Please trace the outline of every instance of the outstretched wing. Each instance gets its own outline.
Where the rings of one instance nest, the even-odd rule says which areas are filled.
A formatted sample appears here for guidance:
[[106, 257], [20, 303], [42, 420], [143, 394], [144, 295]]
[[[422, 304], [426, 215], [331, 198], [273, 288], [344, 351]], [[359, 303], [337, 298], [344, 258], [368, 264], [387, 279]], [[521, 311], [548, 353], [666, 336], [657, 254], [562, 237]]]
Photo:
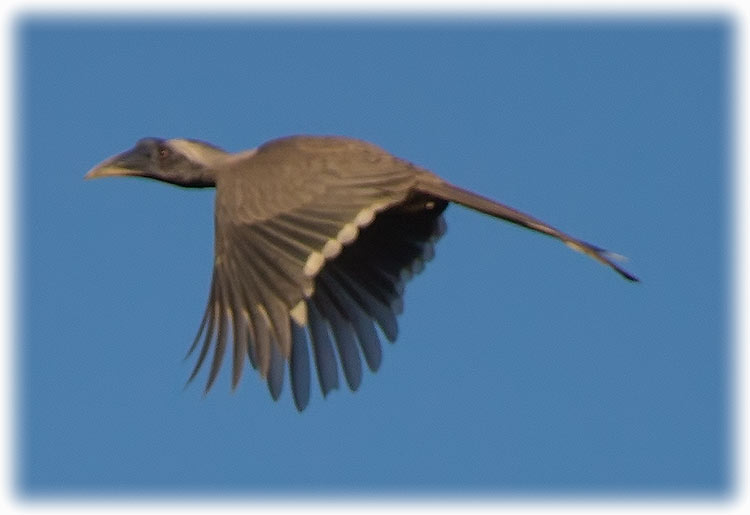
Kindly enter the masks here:
[[214, 346], [206, 390], [213, 385], [231, 341], [234, 388], [239, 382], [245, 358], [266, 378], [273, 399], [278, 398], [284, 381], [285, 362], [289, 365], [293, 397], [300, 411], [308, 404], [312, 354], [323, 395], [338, 387], [339, 362], [348, 386], [355, 391], [362, 380], [362, 356], [371, 370], [377, 370], [382, 359], [377, 326], [389, 341], [395, 341], [405, 282], [433, 256], [433, 243], [445, 229], [441, 213], [451, 201], [551, 236], [609, 266], [630, 281], [638, 279], [618, 265], [607, 251], [572, 237], [539, 220], [507, 206], [455, 186], [372, 145], [360, 141], [337, 138], [292, 137], [265, 144], [256, 154], [238, 161], [233, 169], [217, 178], [216, 253], [209, 303], [190, 353], [202, 345], [191, 379], [195, 376]]
[[[338, 361], [350, 388], [355, 390], [361, 382], [361, 356], [372, 370], [377, 370], [382, 356], [376, 325], [391, 342], [397, 335], [396, 315], [401, 311], [404, 280], [433, 253], [431, 240], [441, 233], [440, 214], [447, 203], [437, 203], [424, 196], [409, 196], [417, 174], [412, 166], [370, 146], [338, 153], [328, 148], [308, 148], [316, 142], [307, 140], [290, 148], [289, 140], [261, 150], [247, 163], [237, 169], [235, 175], [217, 183], [215, 264], [209, 300], [201, 326], [188, 354], [201, 347], [191, 378], [196, 376], [213, 346], [213, 354], [205, 390], [211, 389], [230, 345], [232, 349], [232, 386], [238, 385], [246, 358], [266, 378], [272, 397], [280, 396], [286, 361], [290, 366], [293, 395], [298, 408], [303, 410], [309, 398], [311, 348], [323, 394], [338, 386]], [[255, 192], [255, 198], [244, 198], [238, 193]], [[343, 146], [333, 141], [333, 150]]]

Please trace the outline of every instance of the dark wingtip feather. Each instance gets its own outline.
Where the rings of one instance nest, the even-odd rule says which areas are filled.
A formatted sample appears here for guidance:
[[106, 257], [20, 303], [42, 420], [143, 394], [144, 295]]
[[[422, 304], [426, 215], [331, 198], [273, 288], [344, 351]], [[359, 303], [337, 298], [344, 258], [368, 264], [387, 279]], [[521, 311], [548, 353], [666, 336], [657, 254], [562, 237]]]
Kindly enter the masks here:
[[352, 391], [356, 391], [361, 383], [362, 375], [361, 362], [354, 329], [343, 313], [337, 306], [335, 301], [330, 292], [327, 275], [322, 273], [319, 277], [318, 289], [315, 298], [316, 306], [322, 317], [328, 321], [338, 353], [347, 384]]
[[293, 396], [295, 405], [298, 411], [302, 411], [307, 407], [310, 397], [310, 367], [308, 349], [308, 345], [304, 329], [292, 323], [292, 349], [289, 361], [290, 375]]
[[310, 339], [319, 380], [319, 384], [324, 397], [333, 389], [338, 389], [338, 370], [337, 363], [329, 333], [325, 326], [325, 322], [321, 315], [317, 309], [314, 302], [308, 302], [308, 312]]
[[233, 393], [239, 384], [244, 368], [244, 358], [247, 353], [247, 343], [244, 337], [246, 333], [240, 328], [240, 317], [233, 311], [232, 322], [232, 335], [233, 339], [232, 360], [232, 368], [231, 389]]
[[271, 347], [271, 358], [268, 376], [267, 377], [267, 385], [273, 401], [277, 401], [281, 393], [283, 387], [284, 373], [284, 361], [282, 357], [281, 352], [276, 344], [272, 342]]
[[199, 341], [200, 341], [206, 327], [207, 322], [210, 314], [212, 310], [211, 309], [214, 300], [213, 287], [212, 287], [207, 306], [204, 312], [202, 320], [196, 335], [189, 349], [183, 359], [183, 360], [187, 360], [192, 354], [196, 348]]
[[214, 355], [209, 374], [205, 387], [204, 393], [208, 393], [215, 381], [221, 368], [225, 352], [227, 340], [226, 329], [226, 321], [222, 315], [219, 320], [216, 342], [214, 349]]
[[[215, 316], [211, 316], [208, 320], [208, 322], [204, 336], [204, 341], [197, 361], [190, 376], [189, 376], [186, 386], [196, 377], [207, 355], [212, 340], [215, 320]], [[214, 314], [212, 309], [212, 315]]]

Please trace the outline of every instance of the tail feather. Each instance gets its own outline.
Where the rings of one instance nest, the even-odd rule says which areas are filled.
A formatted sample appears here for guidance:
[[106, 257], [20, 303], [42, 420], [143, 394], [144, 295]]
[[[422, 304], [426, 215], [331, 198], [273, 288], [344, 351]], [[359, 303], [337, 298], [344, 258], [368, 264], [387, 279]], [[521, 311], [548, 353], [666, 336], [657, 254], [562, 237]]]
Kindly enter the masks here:
[[542, 221], [515, 209], [431, 176], [416, 185], [416, 190], [438, 198], [457, 203], [467, 207], [558, 239], [574, 250], [581, 252], [610, 267], [623, 277], [631, 281], [638, 282], [638, 278], [624, 269], [613, 260], [617, 255], [608, 251], [573, 237], [549, 225]]

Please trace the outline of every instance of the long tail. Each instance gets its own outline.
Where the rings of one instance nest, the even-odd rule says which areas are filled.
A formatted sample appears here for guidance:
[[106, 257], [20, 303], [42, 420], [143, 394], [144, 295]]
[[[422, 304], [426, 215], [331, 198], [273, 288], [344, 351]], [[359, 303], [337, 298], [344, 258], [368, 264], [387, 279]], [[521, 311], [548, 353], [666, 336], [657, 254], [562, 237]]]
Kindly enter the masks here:
[[558, 239], [574, 250], [581, 252], [610, 267], [626, 279], [638, 283], [639, 279], [618, 265], [613, 259], [619, 256], [608, 251], [573, 237], [529, 215], [480, 195], [458, 187], [442, 180], [437, 180], [433, 175], [426, 180], [420, 181], [416, 186], [417, 190], [432, 196], [460, 204], [464, 206], [550, 236]]

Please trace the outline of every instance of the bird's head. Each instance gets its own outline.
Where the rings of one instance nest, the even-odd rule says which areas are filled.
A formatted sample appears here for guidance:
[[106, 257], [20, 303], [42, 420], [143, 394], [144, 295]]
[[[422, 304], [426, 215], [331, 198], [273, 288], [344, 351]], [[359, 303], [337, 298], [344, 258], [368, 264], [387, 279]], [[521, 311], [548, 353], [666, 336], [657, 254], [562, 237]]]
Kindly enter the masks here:
[[176, 139], [143, 138], [130, 150], [107, 159], [88, 172], [85, 177], [87, 179], [116, 176], [134, 176], [150, 178], [185, 187], [213, 187], [216, 183], [216, 166], [230, 154], [215, 146], [198, 140]]

